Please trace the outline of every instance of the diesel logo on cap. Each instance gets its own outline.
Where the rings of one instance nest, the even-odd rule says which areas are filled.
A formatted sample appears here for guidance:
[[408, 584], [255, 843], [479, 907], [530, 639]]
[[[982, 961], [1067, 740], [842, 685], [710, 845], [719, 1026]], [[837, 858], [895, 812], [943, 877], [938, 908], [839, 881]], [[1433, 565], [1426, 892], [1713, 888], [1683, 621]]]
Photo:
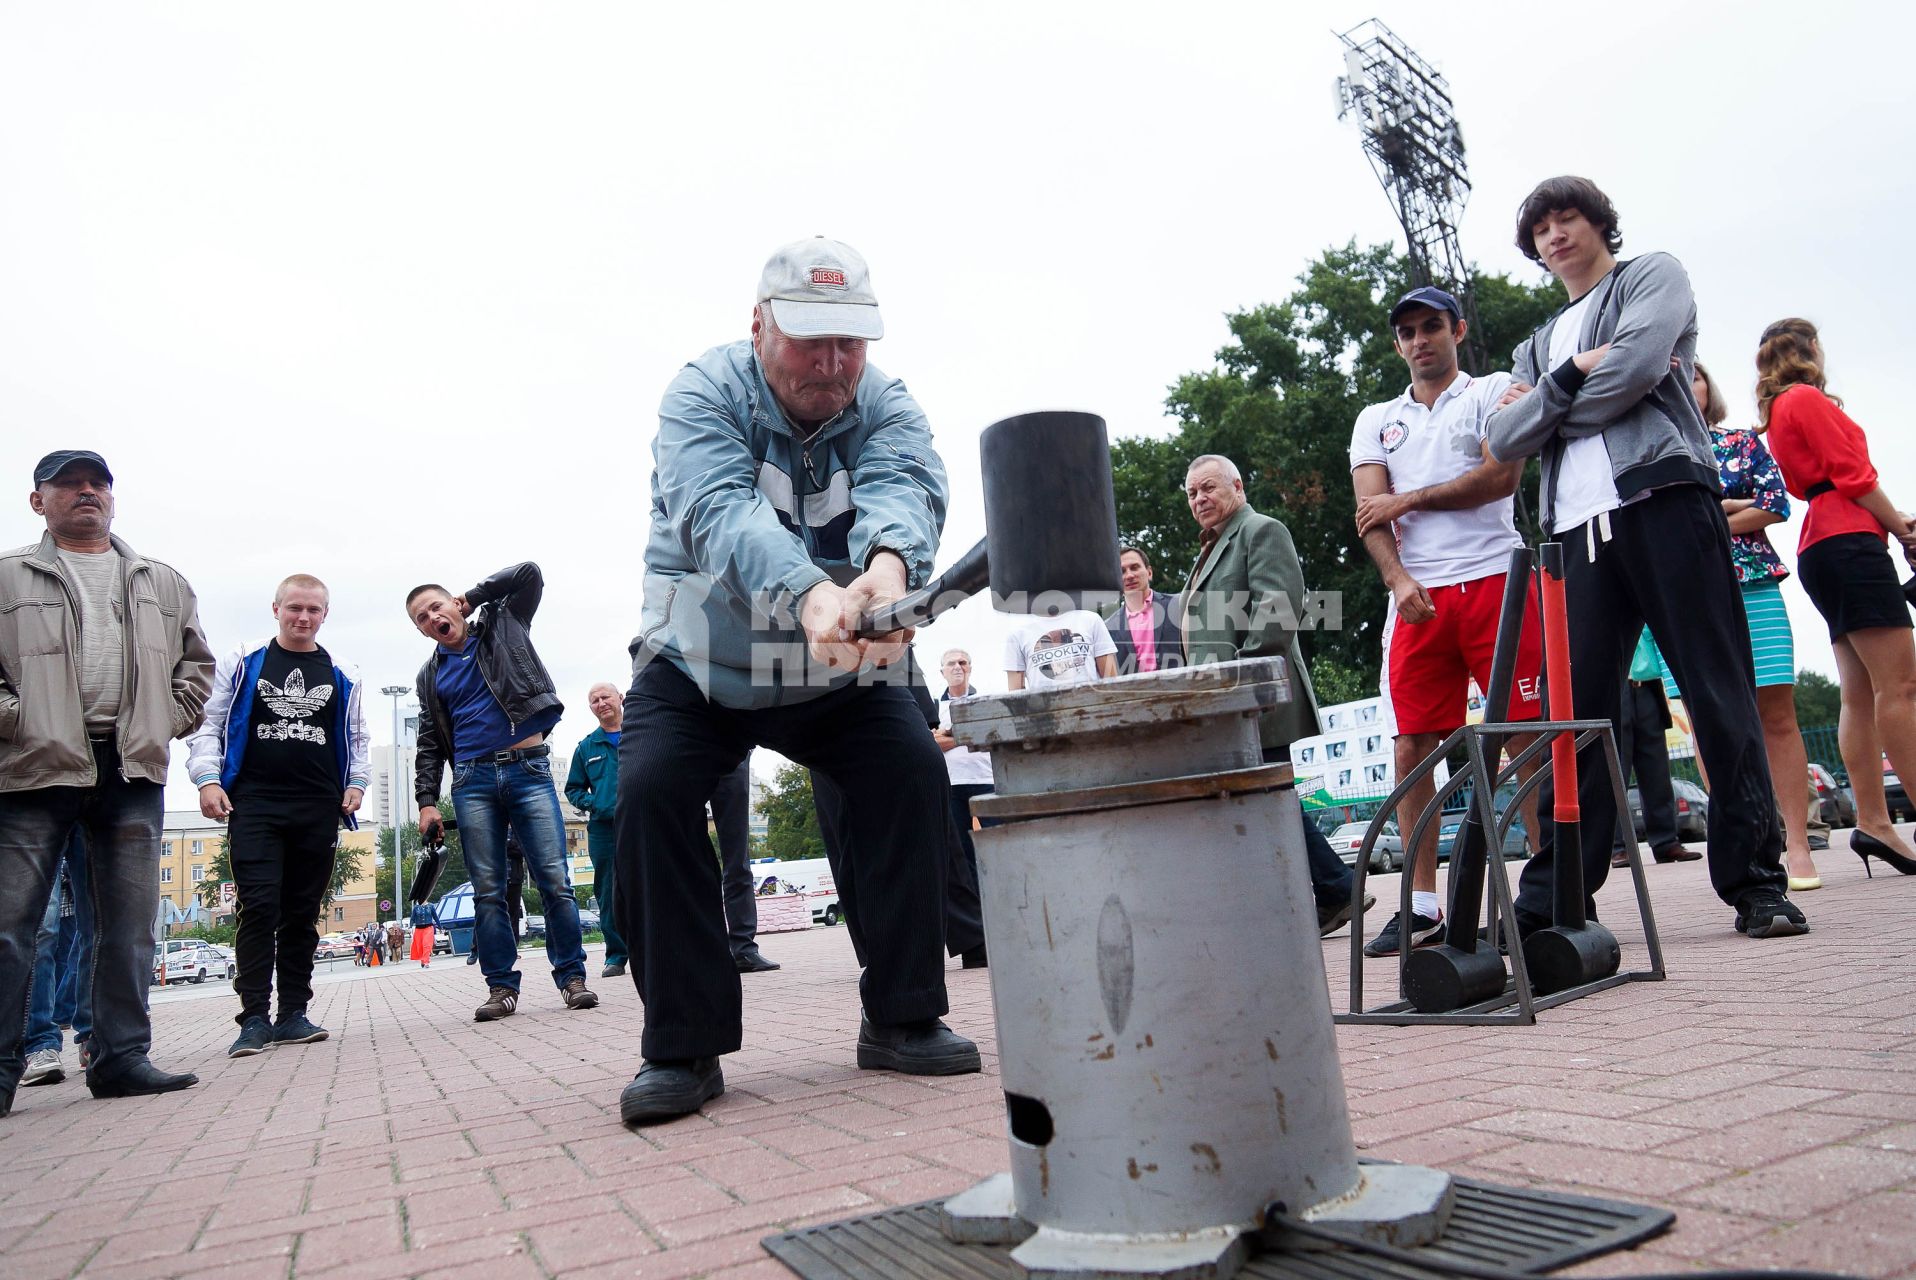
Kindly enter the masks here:
[[822, 267], [813, 267], [810, 272], [810, 283], [814, 286], [827, 286], [841, 288], [846, 287], [846, 277], [844, 272], [838, 269]]

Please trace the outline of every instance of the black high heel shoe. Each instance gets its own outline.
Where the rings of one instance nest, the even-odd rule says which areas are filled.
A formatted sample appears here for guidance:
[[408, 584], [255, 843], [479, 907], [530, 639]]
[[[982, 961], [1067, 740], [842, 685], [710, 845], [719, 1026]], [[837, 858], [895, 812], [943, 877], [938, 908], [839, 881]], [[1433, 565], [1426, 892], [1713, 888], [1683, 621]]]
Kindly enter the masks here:
[[1904, 875], [1916, 875], [1916, 861], [1903, 856], [1886, 843], [1860, 830], [1854, 830], [1851, 837], [1850, 847], [1862, 860], [1868, 877], [1873, 879], [1873, 874], [1868, 861], [1872, 856], [1884, 861]]

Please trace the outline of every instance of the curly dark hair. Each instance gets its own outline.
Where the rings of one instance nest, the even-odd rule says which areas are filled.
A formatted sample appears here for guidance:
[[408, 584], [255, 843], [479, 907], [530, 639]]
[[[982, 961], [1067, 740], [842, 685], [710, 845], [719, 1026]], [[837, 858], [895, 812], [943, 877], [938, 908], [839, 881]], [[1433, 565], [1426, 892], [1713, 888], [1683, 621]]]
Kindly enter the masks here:
[[1524, 255], [1535, 263], [1543, 261], [1534, 244], [1533, 227], [1550, 213], [1574, 209], [1598, 228], [1610, 253], [1616, 254], [1622, 246], [1618, 215], [1610, 199], [1589, 179], [1576, 176], [1559, 176], [1540, 183], [1524, 201], [1517, 216], [1515, 244]]

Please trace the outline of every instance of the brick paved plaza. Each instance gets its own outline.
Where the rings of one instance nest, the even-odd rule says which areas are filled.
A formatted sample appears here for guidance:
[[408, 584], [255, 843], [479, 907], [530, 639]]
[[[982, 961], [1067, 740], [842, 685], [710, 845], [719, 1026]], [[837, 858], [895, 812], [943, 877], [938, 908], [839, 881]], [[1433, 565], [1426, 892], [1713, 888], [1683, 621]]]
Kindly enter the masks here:
[[[1006, 1165], [987, 972], [950, 970], [954, 1027], [982, 1042], [986, 1074], [932, 1082], [855, 1070], [856, 972], [843, 928], [764, 938], [783, 971], [747, 978], [747, 1048], [726, 1061], [728, 1091], [706, 1114], [634, 1135], [617, 1122], [617, 1093], [637, 1068], [641, 1008], [628, 980], [595, 982], [606, 1000], [595, 1012], [565, 1012], [543, 971], [529, 963], [520, 1015], [497, 1025], [470, 1021], [483, 992], [476, 971], [458, 963], [343, 971], [321, 980], [312, 1014], [333, 1032], [329, 1042], [228, 1061], [234, 1005], [223, 989], [155, 992], [155, 1061], [202, 1075], [198, 1088], [160, 1098], [94, 1102], [78, 1081], [20, 1091], [12, 1118], [0, 1122], [0, 1273], [8, 1277], [525, 1277], [767, 1280], [788, 1274], [758, 1246], [768, 1232], [953, 1192]], [[1699, 863], [1649, 868], [1672, 978], [1610, 991], [1544, 1014], [1536, 1028], [1338, 1029], [1356, 1136], [1365, 1152], [1507, 1183], [1560, 1188], [1670, 1207], [1679, 1217], [1671, 1234], [1571, 1274], [1628, 1274], [1700, 1264], [1821, 1267], [1870, 1276], [1916, 1276], [1916, 955], [1909, 924], [1916, 879], [1865, 877], [1842, 832], [1818, 860], [1827, 887], [1801, 897], [1814, 929], [1806, 938], [1755, 942], [1736, 936]], [[1644, 957], [1620, 877], [1599, 900], [1635, 968]], [[1342, 980], [1348, 939], [1326, 944], [1334, 984]], [[1390, 970], [1372, 961], [1372, 1001]]]

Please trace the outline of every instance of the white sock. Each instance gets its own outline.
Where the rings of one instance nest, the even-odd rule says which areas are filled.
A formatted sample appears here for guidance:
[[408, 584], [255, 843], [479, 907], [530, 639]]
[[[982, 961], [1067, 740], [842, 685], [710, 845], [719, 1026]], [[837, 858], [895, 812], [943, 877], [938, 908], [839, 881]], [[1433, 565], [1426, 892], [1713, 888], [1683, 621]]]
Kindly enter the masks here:
[[1412, 913], [1434, 920], [1442, 918], [1438, 895], [1433, 891], [1412, 891]]

